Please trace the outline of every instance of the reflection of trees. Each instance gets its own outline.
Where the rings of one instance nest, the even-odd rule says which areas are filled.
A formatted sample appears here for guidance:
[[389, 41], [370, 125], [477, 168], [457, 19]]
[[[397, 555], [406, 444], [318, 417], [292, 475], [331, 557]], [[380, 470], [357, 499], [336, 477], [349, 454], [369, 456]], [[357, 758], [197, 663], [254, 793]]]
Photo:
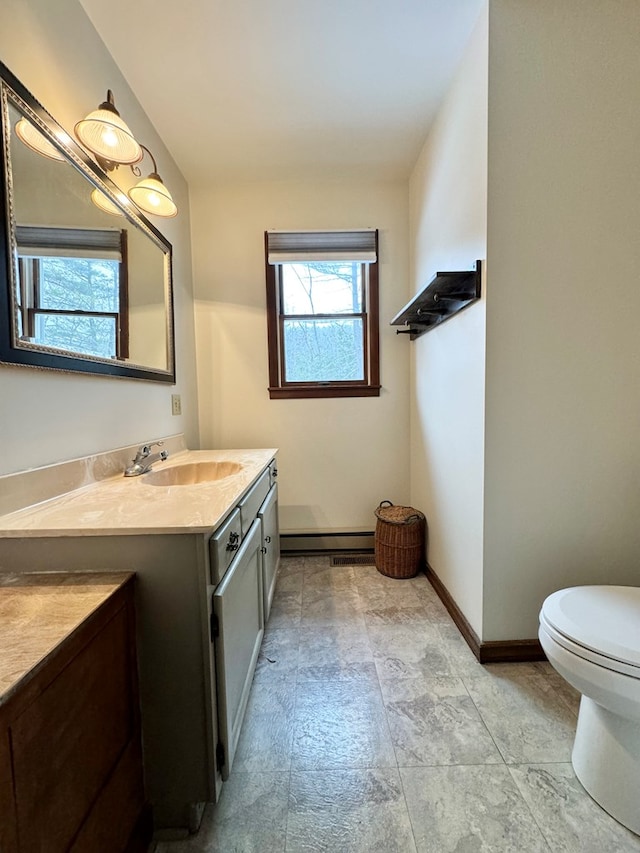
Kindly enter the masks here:
[[[60, 258], [50, 257], [41, 259], [38, 307], [49, 310], [117, 313], [119, 299], [118, 262], [86, 258]], [[80, 314], [40, 314], [38, 318], [38, 339], [45, 345], [60, 347], [77, 352], [106, 357], [115, 356], [115, 322], [113, 317], [84, 316]]]
[[[361, 265], [356, 262], [308, 262], [291, 265], [291, 270], [308, 306], [308, 310], [295, 310], [295, 318], [285, 319], [286, 380], [295, 382], [316, 381], [355, 381], [364, 379], [363, 352], [363, 323], [361, 318], [348, 316], [361, 313]], [[341, 294], [336, 294], [335, 286], [337, 282], [344, 282], [350, 289], [349, 299], [345, 300], [344, 287]], [[328, 296], [333, 291], [334, 295], [333, 304], [327, 305]]]

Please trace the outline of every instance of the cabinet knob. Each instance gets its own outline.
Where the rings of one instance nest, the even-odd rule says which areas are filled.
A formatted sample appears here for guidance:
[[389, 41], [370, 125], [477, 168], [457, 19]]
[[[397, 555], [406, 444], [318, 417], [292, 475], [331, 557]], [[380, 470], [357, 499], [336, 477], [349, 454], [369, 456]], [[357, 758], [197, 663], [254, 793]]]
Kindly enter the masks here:
[[275, 468], [273, 469], [272, 470], [272, 477], [276, 478], [278, 475], [278, 470], [279, 469]]
[[265, 536], [265, 540], [263, 540], [267, 543], [270, 543], [271, 541], [271, 537], [269, 536]]
[[261, 547], [260, 551], [262, 552], [260, 553], [266, 554], [267, 552], [267, 548], [263, 547]]
[[239, 537], [240, 539], [238, 532], [232, 531], [229, 536], [229, 540], [226, 547], [226, 551], [234, 551], [238, 549], [239, 545]]

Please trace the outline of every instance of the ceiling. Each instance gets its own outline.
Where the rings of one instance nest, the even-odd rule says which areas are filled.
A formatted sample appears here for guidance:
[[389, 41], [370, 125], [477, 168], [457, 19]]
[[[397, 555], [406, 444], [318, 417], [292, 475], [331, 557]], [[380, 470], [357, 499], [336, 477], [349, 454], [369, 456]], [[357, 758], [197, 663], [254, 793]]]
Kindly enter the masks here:
[[416, 160], [436, 110], [460, 60], [484, 0], [260, 0], [135, 0], [80, 0], [137, 97], [189, 183], [265, 180], [407, 178]]

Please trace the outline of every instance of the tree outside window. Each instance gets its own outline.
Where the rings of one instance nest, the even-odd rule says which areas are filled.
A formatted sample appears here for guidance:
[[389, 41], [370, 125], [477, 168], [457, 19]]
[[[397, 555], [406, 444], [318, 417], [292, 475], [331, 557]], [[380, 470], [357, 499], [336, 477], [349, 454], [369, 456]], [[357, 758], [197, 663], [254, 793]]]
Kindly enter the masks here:
[[[353, 246], [334, 245], [336, 232], [292, 232], [296, 237], [314, 243], [311, 251], [295, 248], [295, 257], [273, 263], [269, 261], [269, 235], [275, 232], [267, 232], [267, 298], [269, 326], [270, 396], [276, 398], [339, 396], [379, 396], [377, 258], [377, 232], [346, 232], [357, 237]], [[363, 233], [373, 246], [365, 262], [361, 258], [363, 252], [356, 240]], [[322, 239], [332, 244], [322, 248]], [[304, 257], [310, 254], [315, 255], [311, 260]], [[283, 254], [270, 255], [279, 259]]]

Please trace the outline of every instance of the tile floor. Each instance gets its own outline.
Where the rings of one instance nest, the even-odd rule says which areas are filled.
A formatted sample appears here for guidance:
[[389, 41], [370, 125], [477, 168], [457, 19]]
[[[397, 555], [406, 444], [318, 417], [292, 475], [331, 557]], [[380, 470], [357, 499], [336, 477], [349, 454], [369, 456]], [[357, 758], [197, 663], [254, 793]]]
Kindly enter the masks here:
[[424, 576], [408, 580], [391, 580], [366, 566], [332, 568], [328, 557], [283, 558], [273, 609], [265, 637], [232, 773], [218, 805], [207, 809], [200, 832], [188, 840], [158, 844], [157, 853], [451, 853], [542, 853], [617, 853], [640, 850], [640, 839], [615, 822], [587, 796], [573, 774], [570, 758], [579, 697], [547, 663], [479, 665]]

